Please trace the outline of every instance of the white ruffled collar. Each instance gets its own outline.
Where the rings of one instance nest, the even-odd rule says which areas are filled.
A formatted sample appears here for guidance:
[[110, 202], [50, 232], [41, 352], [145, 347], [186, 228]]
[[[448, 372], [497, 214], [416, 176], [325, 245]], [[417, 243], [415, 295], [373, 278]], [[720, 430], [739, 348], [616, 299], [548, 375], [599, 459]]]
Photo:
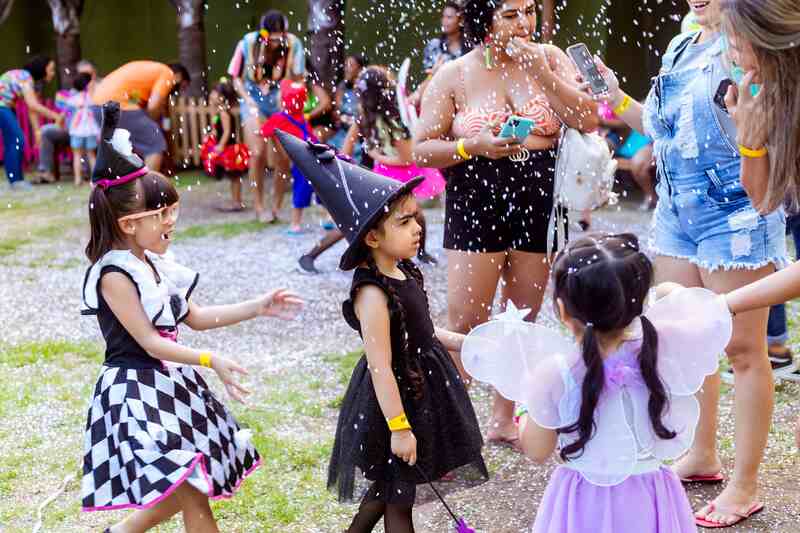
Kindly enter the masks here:
[[104, 268], [111, 266], [119, 268], [129, 275], [137, 288], [143, 309], [155, 327], [175, 327], [188, 315], [188, 300], [199, 278], [197, 273], [175, 262], [171, 254], [162, 256], [146, 251], [146, 262], [138, 258], [129, 250], [111, 250], [87, 270], [82, 292], [81, 313], [85, 315], [96, 315], [99, 307], [99, 284]]

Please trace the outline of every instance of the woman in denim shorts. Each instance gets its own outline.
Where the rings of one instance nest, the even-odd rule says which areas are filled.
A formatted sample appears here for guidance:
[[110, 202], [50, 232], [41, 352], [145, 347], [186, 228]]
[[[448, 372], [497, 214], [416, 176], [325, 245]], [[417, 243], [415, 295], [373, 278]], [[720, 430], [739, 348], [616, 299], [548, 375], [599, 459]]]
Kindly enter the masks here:
[[[730, 68], [723, 53], [718, 0], [698, 8], [689, 3], [702, 29], [677, 36], [670, 44], [643, 107], [621, 91], [615, 75], [598, 61], [598, 66], [609, 85], [609, 100], [615, 111], [628, 125], [647, 134], [654, 142], [654, 156], [658, 172], [658, 204], [654, 214], [651, 247], [655, 257], [657, 281], [670, 281], [723, 293], [762, 278], [786, 265], [785, 216], [781, 209], [764, 216], [754, 209], [740, 181], [741, 156], [737, 147], [735, 126], [720, 98], [714, 99], [722, 82], [730, 77]], [[765, 340], [768, 310], [764, 308], [736, 315], [734, 322], [734, 334], [725, 352], [735, 374], [735, 466], [732, 478], [719, 496], [696, 513], [698, 524], [706, 523], [725, 527], [763, 508], [758, 499], [758, 471], [770, 429], [773, 400], [773, 381]], [[672, 467], [683, 480], [722, 482], [721, 464], [716, 445], [720, 377], [718, 373], [707, 378], [700, 396], [701, 415], [692, 450]]]
[[262, 18], [258, 30], [245, 34], [238, 43], [228, 68], [228, 73], [233, 79], [233, 83], [240, 98], [240, 117], [245, 142], [250, 150], [249, 169], [250, 182], [255, 185], [254, 207], [258, 221], [269, 222], [276, 220], [287, 184], [285, 178], [274, 173], [271, 212], [267, 215], [263, 202], [264, 176], [268, 162], [273, 169], [275, 161], [267, 159], [271, 153], [259, 131], [266, 118], [279, 111], [280, 92], [278, 85], [282, 78], [302, 80], [305, 74], [305, 53], [302, 43], [298, 37], [288, 32], [288, 19], [278, 10], [268, 10]]

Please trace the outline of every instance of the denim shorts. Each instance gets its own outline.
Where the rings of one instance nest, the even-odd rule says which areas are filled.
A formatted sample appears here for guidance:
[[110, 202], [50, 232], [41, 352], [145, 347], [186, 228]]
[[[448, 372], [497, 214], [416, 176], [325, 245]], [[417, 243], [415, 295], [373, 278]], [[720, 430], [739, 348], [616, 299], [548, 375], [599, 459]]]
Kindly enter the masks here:
[[739, 164], [733, 164], [726, 171], [713, 168], [692, 176], [683, 176], [679, 179], [661, 180], [657, 186], [658, 204], [653, 216], [650, 247], [654, 254], [685, 259], [705, 270], [756, 269], [772, 263], [779, 270], [787, 265], [785, 230], [785, 214], [782, 208], [763, 217], [753, 207], [739, 179]]
[[96, 136], [70, 136], [70, 144], [71, 148], [75, 149], [79, 149], [94, 150], [97, 148], [97, 140]]
[[277, 85], [272, 85], [264, 92], [262, 87], [251, 81], [245, 80], [244, 84], [247, 92], [255, 104], [255, 107], [250, 106], [244, 99], [239, 99], [241, 119], [242, 123], [256, 116], [263, 120], [280, 111], [279, 101], [280, 93], [279, 89]]

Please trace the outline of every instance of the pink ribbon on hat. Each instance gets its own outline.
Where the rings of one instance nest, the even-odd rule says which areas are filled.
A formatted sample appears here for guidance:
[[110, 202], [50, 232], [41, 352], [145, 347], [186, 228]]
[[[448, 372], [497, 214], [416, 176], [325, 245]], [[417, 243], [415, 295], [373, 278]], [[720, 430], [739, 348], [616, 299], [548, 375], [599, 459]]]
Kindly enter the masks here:
[[115, 186], [125, 184], [149, 172], [149, 168], [145, 166], [124, 176], [117, 177], [116, 179], [104, 179], [96, 181], [96, 186], [106, 189]]

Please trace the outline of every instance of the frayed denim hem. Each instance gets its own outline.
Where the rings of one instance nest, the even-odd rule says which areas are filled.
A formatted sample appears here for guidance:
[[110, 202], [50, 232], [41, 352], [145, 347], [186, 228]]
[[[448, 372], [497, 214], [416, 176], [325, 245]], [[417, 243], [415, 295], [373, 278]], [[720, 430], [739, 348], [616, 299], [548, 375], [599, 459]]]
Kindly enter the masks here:
[[768, 335], [767, 338], [768, 345], [777, 345], [775, 344], [783, 345], [787, 342], [789, 337], [787, 332], [781, 335], [771, 336]]
[[755, 270], [771, 264], [775, 266], [776, 270], [780, 270], [787, 267], [790, 263], [785, 256], [766, 259], [757, 263], [732, 261], [728, 263], [719, 263], [699, 260], [694, 256], [685, 256], [671, 253], [667, 253], [652, 245], [649, 251], [654, 255], [658, 255], [686, 260], [694, 265], [711, 273], [718, 271], [747, 270]]

